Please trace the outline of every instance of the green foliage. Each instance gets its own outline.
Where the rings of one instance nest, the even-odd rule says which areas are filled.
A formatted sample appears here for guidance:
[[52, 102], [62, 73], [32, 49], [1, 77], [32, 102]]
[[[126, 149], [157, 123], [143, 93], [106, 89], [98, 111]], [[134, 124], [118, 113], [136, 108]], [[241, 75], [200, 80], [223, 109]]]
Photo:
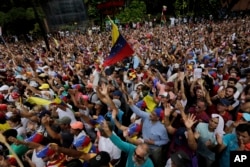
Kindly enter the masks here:
[[146, 3], [145, 5], [144, 1], [137, 0], [133, 0], [127, 8], [126, 8], [118, 14], [117, 13], [116, 18], [118, 18], [119, 19], [121, 23], [136, 22], [140, 21], [145, 17], [146, 11]]
[[39, 3], [38, 0], [4, 0], [4, 1], [0, 3], [0, 24], [4, 29], [4, 33], [13, 33], [17, 34], [26, 33], [32, 31], [36, 32], [40, 30], [39, 29], [36, 25], [35, 27], [36, 20], [33, 7], [32, 6], [32, 2], [36, 3], [36, 8], [38, 12], [39, 18], [41, 19], [45, 16], [41, 7], [39, 7]]
[[6, 14], [4, 12], [0, 12], [0, 25], [4, 25], [4, 24], [6, 21]]
[[207, 16], [211, 14], [215, 14], [217, 10], [220, 6], [220, 1], [216, 0], [176, 0], [174, 4], [175, 11], [175, 15], [178, 16], [194, 16], [192, 15], [199, 16], [203, 16], [201, 15]]

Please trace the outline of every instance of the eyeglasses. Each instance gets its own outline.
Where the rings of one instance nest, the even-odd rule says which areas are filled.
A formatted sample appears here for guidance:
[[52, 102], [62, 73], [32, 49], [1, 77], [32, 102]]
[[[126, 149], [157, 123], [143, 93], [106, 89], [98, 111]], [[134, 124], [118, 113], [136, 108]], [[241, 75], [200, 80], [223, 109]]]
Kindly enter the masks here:
[[139, 160], [142, 160], [143, 162], [144, 158], [145, 157], [142, 157], [136, 153], [136, 149], [134, 152], [134, 156]]

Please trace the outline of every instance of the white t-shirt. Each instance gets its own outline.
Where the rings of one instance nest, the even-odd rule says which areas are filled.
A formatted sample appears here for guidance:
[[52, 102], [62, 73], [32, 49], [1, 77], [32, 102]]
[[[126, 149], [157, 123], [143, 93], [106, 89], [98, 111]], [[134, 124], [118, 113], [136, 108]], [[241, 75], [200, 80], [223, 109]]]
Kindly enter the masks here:
[[71, 123], [77, 122], [76, 121], [76, 119], [74, 114], [73, 111], [68, 108], [66, 108], [66, 111], [63, 110], [59, 108], [58, 107], [56, 111], [58, 114], [59, 119], [60, 119], [66, 116], [70, 118], [71, 118]]
[[111, 160], [115, 159], [119, 159], [121, 156], [121, 150], [115, 145], [113, 143], [109, 138], [106, 138], [102, 136], [100, 136], [98, 144], [98, 147], [99, 151], [103, 151], [108, 152], [111, 158]]
[[34, 164], [35, 162], [36, 167], [44, 167], [45, 165], [44, 161], [40, 158], [39, 159], [36, 155], [36, 151], [34, 148], [33, 152], [32, 157], [31, 159]]

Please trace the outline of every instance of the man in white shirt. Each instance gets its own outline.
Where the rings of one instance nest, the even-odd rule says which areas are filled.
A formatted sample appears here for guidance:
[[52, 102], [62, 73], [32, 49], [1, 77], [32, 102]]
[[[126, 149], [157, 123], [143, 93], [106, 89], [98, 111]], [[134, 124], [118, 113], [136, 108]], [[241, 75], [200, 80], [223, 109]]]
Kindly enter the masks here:
[[74, 113], [66, 104], [62, 103], [63, 104], [57, 104], [55, 110], [55, 112], [53, 112], [54, 116], [58, 116], [59, 118], [60, 119], [66, 116], [70, 118], [71, 119], [71, 123], [77, 122], [76, 121], [76, 119]]
[[[113, 166], [115, 166], [119, 163], [121, 155], [121, 150], [115, 145], [113, 143], [107, 135], [106, 135], [101, 127], [100, 128], [99, 126], [97, 134], [98, 133], [99, 133], [98, 136], [97, 141], [96, 141], [98, 145], [98, 149], [99, 151], [103, 151], [108, 152], [111, 158], [111, 161], [110, 161]], [[109, 125], [112, 130], [112, 126], [110, 123]]]

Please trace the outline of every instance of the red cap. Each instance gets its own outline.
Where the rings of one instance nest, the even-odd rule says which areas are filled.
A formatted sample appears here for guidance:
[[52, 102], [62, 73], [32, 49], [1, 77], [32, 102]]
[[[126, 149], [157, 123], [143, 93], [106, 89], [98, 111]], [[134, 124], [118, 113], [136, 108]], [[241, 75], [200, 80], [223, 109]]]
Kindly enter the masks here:
[[7, 110], [7, 105], [5, 104], [0, 104], [0, 110]]
[[174, 83], [172, 82], [167, 82], [166, 85], [168, 85], [170, 87], [174, 87]]
[[11, 93], [11, 97], [14, 99], [18, 99], [20, 95], [16, 92], [12, 92], [14, 93]]
[[67, 75], [63, 75], [62, 78], [63, 81], [65, 81], [69, 80], [69, 77]]

